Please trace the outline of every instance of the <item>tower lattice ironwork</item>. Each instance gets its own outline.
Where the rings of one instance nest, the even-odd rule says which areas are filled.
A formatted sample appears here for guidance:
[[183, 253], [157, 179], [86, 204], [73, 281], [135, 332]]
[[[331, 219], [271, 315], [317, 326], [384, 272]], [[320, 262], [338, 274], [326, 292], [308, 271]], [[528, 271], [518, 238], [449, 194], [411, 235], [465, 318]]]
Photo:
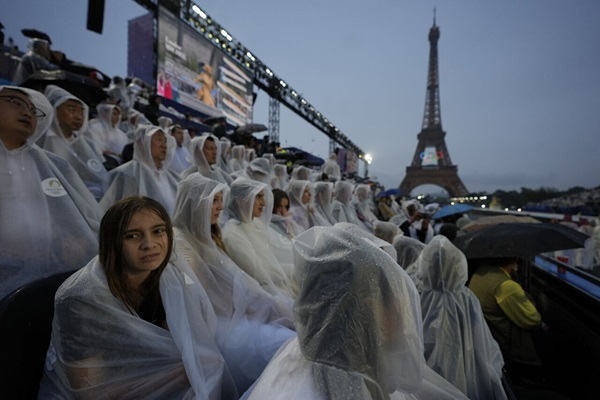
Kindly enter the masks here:
[[268, 127], [269, 139], [270, 142], [279, 142], [280, 111], [280, 102], [276, 98], [270, 97], [269, 100], [269, 123]]
[[430, 47], [429, 61], [425, 107], [423, 122], [421, 132], [417, 135], [418, 143], [411, 165], [406, 168], [406, 174], [400, 185], [402, 192], [407, 194], [416, 187], [426, 184], [434, 184], [443, 188], [453, 197], [468, 195], [468, 191], [458, 175], [458, 167], [452, 163], [445, 141], [445, 133], [442, 128], [439, 87], [438, 44], [440, 32], [436, 22], [434, 13], [434, 20], [428, 36]]

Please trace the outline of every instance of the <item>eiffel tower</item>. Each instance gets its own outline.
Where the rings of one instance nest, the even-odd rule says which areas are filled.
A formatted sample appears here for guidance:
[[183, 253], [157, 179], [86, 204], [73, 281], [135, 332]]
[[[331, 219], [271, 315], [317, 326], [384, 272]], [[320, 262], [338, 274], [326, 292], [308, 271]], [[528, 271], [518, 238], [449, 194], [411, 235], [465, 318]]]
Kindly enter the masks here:
[[465, 196], [469, 193], [458, 175], [457, 166], [453, 165], [444, 139], [446, 134], [442, 128], [440, 107], [438, 61], [437, 43], [440, 37], [440, 31], [436, 23], [434, 11], [434, 21], [429, 33], [430, 51], [427, 87], [424, 118], [421, 132], [417, 135], [418, 143], [411, 165], [406, 168], [406, 174], [400, 185], [401, 193], [408, 194], [413, 189], [424, 184], [434, 184], [440, 186], [448, 192], [451, 197]]

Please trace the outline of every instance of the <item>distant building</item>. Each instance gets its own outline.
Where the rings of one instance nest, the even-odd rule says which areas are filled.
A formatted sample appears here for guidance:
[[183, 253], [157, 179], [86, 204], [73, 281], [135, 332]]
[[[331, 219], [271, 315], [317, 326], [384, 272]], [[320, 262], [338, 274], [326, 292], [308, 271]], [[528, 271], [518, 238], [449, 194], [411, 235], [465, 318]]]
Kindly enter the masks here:
[[153, 26], [154, 22], [152, 13], [147, 14], [128, 21], [128, 76], [133, 77], [138, 77], [143, 81], [150, 84], [155, 84], [155, 70], [156, 62]]

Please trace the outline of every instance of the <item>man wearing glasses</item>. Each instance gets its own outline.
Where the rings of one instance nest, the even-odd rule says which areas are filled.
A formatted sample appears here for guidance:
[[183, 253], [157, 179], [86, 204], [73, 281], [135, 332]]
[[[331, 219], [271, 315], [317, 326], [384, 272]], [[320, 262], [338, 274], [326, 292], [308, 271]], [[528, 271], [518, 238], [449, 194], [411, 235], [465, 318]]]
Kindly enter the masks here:
[[62, 158], [40, 148], [34, 143], [48, 129], [53, 117], [53, 108], [43, 94], [30, 89], [8, 86], [0, 86], [0, 278], [0, 299], [24, 284], [44, 276], [76, 269], [86, 264], [97, 252], [96, 234], [101, 216], [98, 204], [70, 164]]

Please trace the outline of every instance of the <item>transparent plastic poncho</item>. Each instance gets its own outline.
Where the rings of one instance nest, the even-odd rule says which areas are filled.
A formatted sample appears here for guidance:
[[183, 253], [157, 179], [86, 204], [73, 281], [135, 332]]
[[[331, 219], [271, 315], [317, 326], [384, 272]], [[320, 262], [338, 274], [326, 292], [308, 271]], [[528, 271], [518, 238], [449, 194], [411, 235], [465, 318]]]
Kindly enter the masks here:
[[332, 210], [334, 205], [332, 204], [333, 198], [333, 182], [314, 182], [314, 202], [316, 211], [321, 217], [325, 221], [328, 223], [323, 223], [324, 226], [331, 225], [335, 225], [337, 222], [333, 216]]
[[[228, 255], [232, 258], [237, 265], [254, 278], [268, 291], [273, 294], [283, 294], [293, 299], [298, 290], [295, 282], [293, 265], [289, 262], [281, 264], [273, 252], [279, 249], [284, 252], [289, 251], [291, 256], [291, 243], [277, 242], [278, 238], [272, 236], [271, 229], [269, 225], [273, 206], [273, 195], [268, 185], [241, 177], [232, 182], [228, 209], [230, 217], [223, 229], [223, 237]], [[260, 217], [253, 218], [253, 208], [256, 196], [263, 192], [265, 203]]]
[[21, 147], [9, 151], [0, 140], [0, 240], [0, 298], [26, 283], [42, 277], [83, 267], [97, 252], [97, 233], [102, 215], [102, 210], [73, 167], [64, 159], [41, 148], [35, 143], [51, 124], [53, 117], [53, 108], [43, 94], [31, 89], [0, 85], [0, 95], [6, 89], [17, 90], [27, 94], [32, 104], [47, 115], [39, 119], [34, 132]]
[[289, 175], [287, 171], [287, 167], [283, 164], [275, 164], [273, 167], [273, 174], [276, 181], [276, 184], [271, 184], [272, 188], [278, 188], [276, 189], [286, 190], [287, 185], [289, 180]]
[[225, 198], [229, 190], [227, 186], [194, 173], [189, 176], [179, 184], [176, 210], [174, 220], [176, 231], [176, 247], [189, 263], [206, 290], [217, 317], [217, 332], [216, 339], [232, 374], [240, 393], [246, 390], [258, 377], [282, 343], [295, 335], [293, 321], [292, 302], [289, 297], [270, 294], [261, 287], [257, 281], [242, 270], [218, 247], [211, 236], [211, 211], [215, 195], [220, 192]]
[[188, 168], [193, 165], [193, 159], [192, 155], [190, 151], [191, 147], [191, 139], [189, 134], [187, 130], [184, 129], [179, 125], [176, 124], [169, 127], [166, 131], [166, 133], [172, 136], [175, 129], [183, 129], [183, 140], [181, 146], [176, 145], [173, 157], [169, 167], [172, 171], [179, 175]]
[[335, 183], [334, 192], [334, 198], [332, 206], [332, 214], [337, 222], [348, 222], [356, 225], [362, 228], [367, 229], [363, 223], [359, 219], [352, 203], [352, 199], [354, 187], [354, 183], [347, 181], [339, 181]]
[[[218, 161], [221, 157], [220, 140], [215, 136], [211, 134], [204, 134], [204, 135], [193, 138], [190, 145], [192, 154], [193, 154], [194, 164], [185, 170], [181, 175], [183, 179], [192, 173], [197, 172], [206, 177], [217, 181], [221, 183], [230, 184], [233, 180], [229, 175], [218, 166]], [[217, 163], [213, 165], [210, 165], [206, 158], [203, 150], [206, 143], [209, 138], [213, 140], [217, 149], [217, 153], [216, 157]]]
[[[45, 94], [55, 111], [50, 128], [40, 139], [38, 143], [41, 147], [63, 158], [71, 164], [85, 184], [97, 200], [103, 196], [103, 183], [106, 176], [107, 172], [103, 164], [103, 158], [102, 153], [93, 140], [83, 134], [87, 128], [88, 120], [89, 107], [81, 100], [65, 90], [55, 85], [48, 85], [45, 90]], [[83, 108], [83, 123], [81, 128], [77, 131], [73, 132], [73, 136], [68, 139], [65, 137], [59, 121], [56, 110], [68, 100], [73, 100], [78, 102]]]
[[373, 225], [378, 219], [376, 215], [373, 212], [372, 208], [374, 208], [372, 193], [370, 186], [366, 184], [360, 184], [356, 185], [355, 192], [355, 199], [354, 205], [357, 215], [361, 221], [368, 229], [372, 231]]
[[113, 125], [112, 120], [113, 109], [117, 109], [120, 115], [121, 112], [117, 105], [111, 104], [100, 104], [96, 107], [97, 113], [97, 117], [89, 121], [85, 134], [93, 140], [102, 152], [110, 152], [118, 155], [122, 154], [123, 149], [130, 141], [127, 136], [119, 127], [119, 123]]
[[55, 297], [55, 311], [52, 327], [52, 335], [44, 367], [44, 376], [40, 386], [39, 399], [77, 399], [81, 398], [100, 399], [208, 399], [237, 398], [237, 392], [223, 358], [215, 342], [216, 318], [206, 294], [195, 275], [179, 256], [173, 255], [173, 262], [167, 265], [160, 278], [160, 292], [166, 315], [168, 330], [148, 322], [129, 310], [122, 301], [111, 293], [102, 267], [97, 256], [86, 266], [67, 279], [58, 290]]
[[151, 153], [151, 141], [154, 134], [162, 130], [158, 127], [151, 125], [140, 125], [136, 131], [135, 137], [133, 159], [109, 172], [104, 184], [105, 192], [104, 196], [100, 202], [100, 206], [105, 210], [111, 207], [114, 203], [128, 195], [135, 194], [146, 196], [158, 201], [165, 207], [169, 215], [173, 215], [177, 185], [179, 178], [175, 173], [167, 168], [170, 163], [174, 153], [176, 144], [175, 138], [170, 135], [165, 135], [167, 142], [167, 155], [159, 169], [154, 162]]
[[506, 399], [501, 380], [503, 359], [499, 346], [493, 338], [484, 318], [480, 303], [475, 295], [466, 285], [468, 273], [467, 260], [463, 253], [450, 242], [446, 237], [438, 235], [423, 249], [417, 261], [417, 275], [421, 285], [421, 301], [425, 355], [428, 365], [472, 399]]
[[402, 232], [399, 227], [395, 224], [390, 222], [377, 220], [373, 225], [373, 231], [374, 235], [383, 240], [384, 240], [392, 245], [397, 235], [402, 235]]
[[294, 306], [298, 337], [282, 347], [256, 384], [242, 398], [253, 399], [275, 398], [289, 400], [304, 399], [432, 399], [465, 398], [456, 388], [425, 366], [423, 354], [419, 297], [412, 282], [391, 255], [395, 252], [389, 244], [351, 224], [339, 224], [332, 227], [314, 227], [298, 236], [294, 241], [294, 251], [298, 279], [301, 289]]
[[245, 151], [245, 147], [242, 145], [234, 145], [231, 150], [232, 156], [229, 162], [229, 165], [231, 173], [238, 171], [243, 169], [247, 164], [244, 159]]

